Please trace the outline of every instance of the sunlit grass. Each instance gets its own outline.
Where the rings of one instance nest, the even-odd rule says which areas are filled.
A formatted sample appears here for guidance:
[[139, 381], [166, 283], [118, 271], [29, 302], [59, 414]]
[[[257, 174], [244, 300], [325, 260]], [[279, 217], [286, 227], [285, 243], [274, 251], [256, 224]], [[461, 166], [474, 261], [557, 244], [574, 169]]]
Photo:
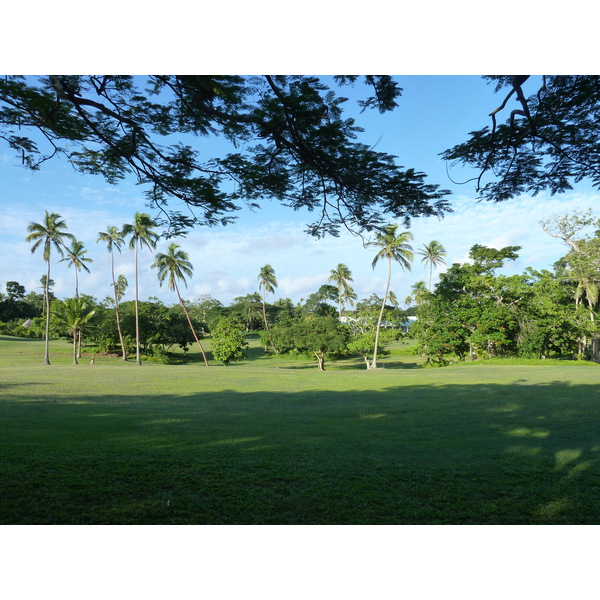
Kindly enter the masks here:
[[600, 523], [600, 369], [560, 364], [540, 368], [535, 365], [457, 365], [441, 369], [418, 369], [420, 357], [390, 355], [385, 369], [366, 372], [360, 359], [327, 364], [328, 370], [320, 374], [309, 358], [266, 357], [254, 339], [248, 360], [226, 367], [194, 361], [181, 366], [128, 362], [100, 356], [73, 366], [67, 342], [52, 342], [49, 367], [42, 364], [43, 343], [0, 337], [0, 467], [2, 474], [0, 523], [220, 523], [316, 524], [337, 523], [394, 524], [445, 523], [463, 524]]

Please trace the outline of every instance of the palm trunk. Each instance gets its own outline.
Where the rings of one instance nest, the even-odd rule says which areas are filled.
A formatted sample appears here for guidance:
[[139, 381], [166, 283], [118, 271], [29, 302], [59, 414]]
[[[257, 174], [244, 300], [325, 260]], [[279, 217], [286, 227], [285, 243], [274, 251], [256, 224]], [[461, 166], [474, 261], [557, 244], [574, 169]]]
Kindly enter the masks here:
[[77, 365], [78, 364], [77, 355], [77, 344], [78, 332], [76, 329], [73, 333], [73, 364]]
[[50, 275], [50, 261], [48, 260], [47, 274], [47, 278], [45, 287], [46, 305], [46, 318], [45, 341], [45, 350], [44, 365], [50, 365], [49, 354], [49, 335], [50, 313], [49, 287]]
[[202, 346], [198, 338], [192, 323], [187, 309], [180, 295], [178, 287], [175, 282], [175, 289], [181, 305], [185, 313], [187, 320], [196, 342], [202, 354], [205, 364], [205, 366], [209, 366], [206, 355]]
[[383, 314], [389, 291], [389, 287], [391, 279], [391, 258], [388, 258], [388, 277], [385, 294], [382, 304], [378, 319], [376, 331], [375, 343], [373, 359], [370, 369], [377, 369], [377, 363], [378, 343], [381, 323]]
[[[269, 329], [269, 327], [266, 314], [266, 299], [264, 296], [263, 301], [263, 315], [265, 327], [265, 331]], [[275, 354], [278, 354], [278, 351], [272, 340], [270, 340], [271, 345], [273, 350]], [[266, 347], [265, 350], [266, 352]]]
[[127, 362], [127, 356], [123, 337], [121, 329], [119, 310], [119, 305], [118, 292], [115, 279], [114, 266], [114, 255], [111, 249], [111, 267], [113, 286], [115, 301], [115, 312], [117, 327], [123, 355], [122, 360]]
[[138, 295], [138, 245], [136, 242], [135, 257], [135, 274], [136, 278], [135, 291], [135, 310], [136, 332], [136, 364], [141, 365], [140, 349], [139, 332], [139, 318]]

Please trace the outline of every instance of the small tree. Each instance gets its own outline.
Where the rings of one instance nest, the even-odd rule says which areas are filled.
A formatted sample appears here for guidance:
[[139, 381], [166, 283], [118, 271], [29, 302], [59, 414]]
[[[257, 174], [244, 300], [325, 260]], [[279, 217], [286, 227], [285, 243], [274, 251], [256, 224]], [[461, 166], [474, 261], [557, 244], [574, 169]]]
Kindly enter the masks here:
[[226, 367], [234, 360], [241, 360], [246, 357], [243, 351], [248, 345], [245, 336], [244, 326], [237, 318], [231, 317], [221, 317], [212, 331], [212, 340], [213, 356], [215, 360], [223, 362]]
[[93, 317], [96, 312], [94, 308], [90, 307], [84, 299], [78, 297], [56, 302], [56, 319], [67, 327], [69, 332], [73, 338], [73, 364], [78, 364], [77, 357], [77, 342], [78, 336], [84, 324], [88, 322]]

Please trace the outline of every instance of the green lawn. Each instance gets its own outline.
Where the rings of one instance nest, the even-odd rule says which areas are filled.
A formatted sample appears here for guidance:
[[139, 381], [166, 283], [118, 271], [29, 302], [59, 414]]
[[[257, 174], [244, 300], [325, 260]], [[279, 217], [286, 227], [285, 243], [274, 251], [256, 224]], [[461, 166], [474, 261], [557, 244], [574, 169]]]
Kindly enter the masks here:
[[360, 359], [325, 364], [328, 370], [320, 374], [311, 360], [265, 357], [254, 339], [248, 360], [228, 367], [187, 364], [182, 366], [124, 363], [117, 358], [97, 356], [94, 366], [86, 356], [78, 367], [71, 364], [71, 347], [65, 342], [51, 343], [51, 366], [42, 365], [43, 343], [0, 336], [0, 524], [17, 524], [600, 524], [600, 370], [597, 366], [480, 364], [421, 370], [419, 357], [395, 353], [383, 360], [387, 368], [366, 372]]

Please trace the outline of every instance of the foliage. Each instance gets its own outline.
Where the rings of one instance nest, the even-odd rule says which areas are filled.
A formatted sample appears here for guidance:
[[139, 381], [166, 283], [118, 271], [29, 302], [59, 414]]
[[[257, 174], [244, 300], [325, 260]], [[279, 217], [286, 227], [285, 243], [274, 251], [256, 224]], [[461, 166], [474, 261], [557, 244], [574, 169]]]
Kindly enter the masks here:
[[348, 329], [340, 323], [337, 318], [324, 316], [311, 316], [297, 320], [286, 325], [282, 324], [276, 325], [271, 331], [272, 338], [281, 351], [286, 348], [295, 350], [316, 358], [319, 371], [325, 371], [325, 359], [327, 355], [335, 355], [344, 352], [349, 335]]
[[[261, 200], [274, 198], [289, 207], [315, 209], [323, 216], [308, 228], [314, 234], [336, 233], [342, 224], [362, 229], [382, 225], [382, 213], [399, 219], [442, 214], [450, 209], [445, 197], [450, 193], [425, 182], [425, 174], [397, 166], [394, 157], [355, 141], [361, 129], [342, 112], [346, 101], [318, 78], [302, 76], [265, 76], [261, 77], [192, 75], [135, 77], [129, 76], [55, 76], [41, 77], [7, 76], [0, 81], [0, 135], [17, 154], [25, 166], [35, 170], [55, 155], [63, 155], [79, 172], [99, 174], [112, 184], [132, 173], [146, 188], [147, 201], [165, 216], [174, 236], [196, 224], [213, 225], [228, 223], [243, 204], [257, 205]], [[402, 90], [390, 76], [368, 76], [364, 81], [375, 89], [375, 94], [363, 101], [363, 108], [377, 107], [381, 112], [393, 109]], [[224, 156], [206, 157], [183, 141], [188, 134], [229, 141], [232, 151]], [[343, 85], [356, 82], [356, 77], [339, 77], [336, 82]], [[184, 205], [185, 213], [168, 207], [169, 201]], [[46, 146], [38, 145], [36, 131], [41, 131]]]
[[223, 317], [218, 321], [211, 334], [211, 339], [214, 359], [221, 362], [227, 367], [233, 361], [241, 360], [245, 358], [244, 349], [248, 346], [245, 336], [244, 326], [239, 320], [233, 317]]
[[[495, 76], [487, 78], [497, 84], [496, 91], [503, 90], [506, 94], [501, 105], [490, 113], [491, 126], [471, 133], [468, 140], [442, 153], [445, 160], [470, 165], [479, 171], [475, 181], [480, 197], [493, 201], [502, 201], [529, 193], [535, 195], [543, 190], [548, 190], [553, 194], [567, 191], [583, 179], [590, 179], [595, 187], [600, 186], [600, 170], [598, 166], [598, 155], [600, 151], [600, 131], [598, 127], [598, 112], [600, 108], [600, 76], [548, 76], [540, 77], [536, 92], [526, 98], [523, 86], [531, 76]], [[519, 107], [511, 111], [505, 123], [498, 125], [497, 117], [505, 108], [509, 99], [514, 96]]]

